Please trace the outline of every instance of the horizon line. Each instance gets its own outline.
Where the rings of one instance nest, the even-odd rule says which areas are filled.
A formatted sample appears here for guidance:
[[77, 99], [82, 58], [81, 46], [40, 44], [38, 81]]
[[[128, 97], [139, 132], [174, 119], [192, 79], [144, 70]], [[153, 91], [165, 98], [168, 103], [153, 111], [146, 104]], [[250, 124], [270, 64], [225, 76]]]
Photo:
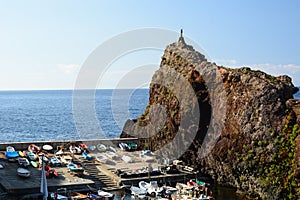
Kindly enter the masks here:
[[[148, 87], [142, 87], [140, 88], [98, 88], [94, 89], [86, 88], [81, 89], [69, 88], [53, 88], [37, 89], [0, 89], [0, 92], [9, 91], [72, 91], [79, 90], [77, 91], [84, 90], [129, 90], [136, 89], [134, 90], [139, 89], [151, 89]], [[300, 86], [299, 84], [298, 86], [294, 86], [300, 89]], [[300, 90], [299, 91], [296, 93], [300, 92]]]
[[63, 89], [48, 89], [50, 88], [44, 89], [0, 89], [0, 92], [9, 91], [72, 91], [79, 90], [77, 91], [84, 90], [129, 90], [136, 89], [134, 90], [141, 89], [149, 89], [149, 87], [144, 87], [140, 88], [102, 88], [90, 89], [86, 88], [82, 89], [78, 89], [72, 88], [74, 89], [69, 88]]

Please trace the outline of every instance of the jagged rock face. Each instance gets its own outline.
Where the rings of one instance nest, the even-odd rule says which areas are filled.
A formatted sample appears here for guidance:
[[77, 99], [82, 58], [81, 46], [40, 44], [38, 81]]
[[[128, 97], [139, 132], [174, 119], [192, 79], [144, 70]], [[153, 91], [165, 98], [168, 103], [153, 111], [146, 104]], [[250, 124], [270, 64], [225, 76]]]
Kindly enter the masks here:
[[298, 124], [300, 127], [300, 100], [293, 99], [289, 99], [286, 103], [288, 107], [292, 108], [296, 115]]
[[[209, 175], [219, 183], [233, 186], [242, 191], [246, 191], [248, 196], [266, 199], [277, 199], [281, 197], [295, 198], [298, 192], [300, 161], [300, 138], [299, 134], [300, 104], [292, 100], [288, 101], [298, 89], [294, 87], [289, 76], [275, 77], [260, 71], [254, 71], [249, 68], [231, 69], [208, 62], [204, 56], [185, 43], [181, 40], [166, 47], [160, 67], [154, 75], [150, 87], [150, 93], [149, 102], [144, 114], [134, 121], [128, 120], [124, 127], [121, 137], [133, 137], [146, 138], [150, 136], [150, 140], [145, 140], [144, 147], [159, 151], [168, 155], [179, 156], [186, 163], [195, 167], [201, 172]], [[172, 154], [172, 150], [179, 148], [184, 150]]]

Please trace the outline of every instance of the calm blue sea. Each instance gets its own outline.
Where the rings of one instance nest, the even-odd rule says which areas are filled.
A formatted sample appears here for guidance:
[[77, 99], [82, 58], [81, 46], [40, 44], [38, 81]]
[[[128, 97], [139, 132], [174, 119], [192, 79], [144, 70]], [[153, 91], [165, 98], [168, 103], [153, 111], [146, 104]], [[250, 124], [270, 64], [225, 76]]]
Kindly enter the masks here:
[[[72, 108], [72, 90], [54, 90], [52, 91], [0, 91], [0, 133], [1, 135], [0, 142], [33, 141], [65, 140], [69, 140], [82, 138], [78, 133], [74, 122]], [[148, 101], [149, 89], [139, 89], [130, 94], [131, 90], [123, 90], [118, 92], [111, 90], [97, 90], [95, 96], [95, 110], [99, 124], [104, 134], [100, 137], [108, 138], [119, 137], [126, 119], [131, 118], [136, 118], [143, 113]], [[84, 119], [85, 115], [82, 111], [82, 122], [81, 126], [86, 126], [87, 131], [90, 128], [89, 121]], [[112, 113], [112, 105], [120, 112], [117, 116]], [[124, 116], [123, 121], [117, 123], [115, 119], [121, 116]], [[125, 100], [130, 95], [129, 102]]]
[[[80, 139], [81, 137], [76, 128], [73, 117], [72, 102], [73, 90], [56, 90], [48, 91], [0, 91], [0, 133], [1, 135], [0, 142], [35, 141], [64, 140]], [[118, 93], [113, 90], [96, 90], [95, 99], [95, 108], [96, 116], [103, 133], [97, 138], [110, 138], [119, 137], [126, 119], [131, 118], [136, 118], [143, 113], [148, 101], [149, 93], [149, 89], [139, 89], [130, 94], [128, 90], [120, 90]], [[80, 125], [89, 130], [90, 126], [89, 121], [83, 111]], [[294, 97], [300, 100], [300, 91]], [[112, 108], [112, 104], [116, 111], [113, 116]], [[125, 100], [130, 96], [129, 101]]]

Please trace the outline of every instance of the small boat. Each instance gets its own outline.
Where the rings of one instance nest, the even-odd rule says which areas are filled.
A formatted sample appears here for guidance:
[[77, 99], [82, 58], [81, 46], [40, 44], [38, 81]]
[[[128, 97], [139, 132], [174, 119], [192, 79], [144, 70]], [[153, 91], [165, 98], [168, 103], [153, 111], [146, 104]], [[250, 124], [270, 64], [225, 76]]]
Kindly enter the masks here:
[[26, 152], [20, 151], [18, 153], [20, 157], [25, 157], [26, 156]]
[[28, 152], [27, 154], [27, 158], [28, 156], [29, 160], [34, 161], [36, 161], [38, 157], [37, 156], [36, 154], [32, 152]]
[[183, 165], [183, 161], [179, 160], [173, 160], [173, 163], [172, 161], [173, 165], [178, 165], [176, 166], [180, 165]]
[[211, 184], [198, 180], [194, 181], [199, 185], [197, 186], [204, 186], [209, 187], [210, 185]]
[[55, 169], [54, 169], [47, 165], [44, 166], [44, 167], [46, 174], [46, 178], [58, 177], [59, 176]]
[[111, 146], [110, 145], [109, 150], [115, 153], [117, 153], [117, 151], [115, 147]]
[[71, 145], [69, 149], [72, 154], [80, 154], [81, 153], [81, 149], [73, 144], [74, 145]]
[[18, 163], [20, 167], [25, 167], [25, 168], [31, 165], [30, 164], [30, 163], [27, 158], [25, 158], [21, 157], [23, 158], [18, 158]]
[[30, 164], [35, 168], [37, 168], [39, 165], [39, 163], [35, 161], [30, 161]]
[[10, 146], [7, 146], [6, 148], [6, 152], [15, 152], [15, 151], [14, 147]]
[[192, 180], [191, 180], [187, 182], [187, 184], [190, 188], [194, 188], [198, 187], [198, 184]]
[[192, 189], [194, 188], [187, 185], [188, 184], [181, 183], [177, 183], [176, 186], [177, 189], [181, 191], [187, 191]]
[[83, 173], [84, 171], [84, 170], [81, 165], [73, 163], [74, 162], [70, 162], [68, 165], [68, 167], [69, 171], [79, 173]]
[[130, 188], [131, 192], [132, 195], [138, 198], [143, 199], [146, 197], [147, 192], [146, 190], [135, 186], [131, 186]]
[[6, 153], [0, 152], [0, 160], [6, 160], [7, 158], [5, 154]]
[[121, 150], [128, 150], [128, 145], [125, 143], [120, 143], [119, 146]]
[[141, 152], [141, 156], [146, 155], [150, 155], [151, 154], [151, 150], [144, 150], [142, 151]]
[[20, 168], [17, 169], [17, 174], [22, 177], [26, 177], [26, 178], [30, 176], [30, 171], [26, 169], [20, 167]]
[[5, 157], [6, 155], [6, 158], [10, 160], [14, 160], [19, 157], [19, 156], [18, 152], [6, 152]]
[[4, 165], [2, 164], [0, 164], [0, 169], [4, 169]]
[[166, 195], [171, 195], [178, 191], [178, 189], [173, 187], [167, 186], [163, 186], [161, 192], [161, 194], [165, 196]]
[[90, 151], [95, 151], [97, 147], [94, 145], [88, 147]]
[[84, 200], [82, 199], [87, 200], [89, 198], [88, 195], [83, 194], [76, 192], [69, 192], [69, 196], [71, 200]]
[[111, 159], [116, 159], [117, 158], [117, 154], [113, 152], [109, 151], [107, 153], [106, 151], [106, 156]]
[[98, 151], [101, 152], [105, 152], [107, 150], [106, 146], [102, 144], [98, 144], [97, 147]]
[[131, 186], [130, 189], [132, 193], [139, 194], [139, 195], [142, 194], [146, 195], [147, 192], [146, 189], [140, 188], [141, 187]]
[[6, 149], [6, 154], [5, 155], [7, 159], [15, 159], [19, 157], [19, 153], [15, 151], [15, 150], [12, 146], [8, 146]]
[[149, 183], [148, 183], [144, 181], [140, 181], [139, 183], [139, 187], [142, 189], [146, 190], [148, 194], [152, 196], [153, 197], [159, 196], [163, 189], [163, 188], [158, 187], [157, 181], [152, 181]]
[[127, 163], [132, 163], [133, 162], [132, 158], [126, 155], [123, 155], [122, 158], [122, 160], [126, 162]]
[[28, 147], [28, 151], [34, 153], [39, 153], [40, 151], [40, 147], [39, 147], [34, 144], [30, 144]]
[[88, 147], [86, 144], [82, 143], [81, 144], [80, 142], [79, 147], [85, 150], [89, 148]]
[[88, 151], [88, 146], [86, 145], [87, 144], [81, 143], [78, 145], [82, 152], [84, 151], [88, 152], [89, 150]]
[[88, 160], [92, 160], [93, 157], [88, 154], [89, 153], [83, 152], [82, 155], [84, 159]]
[[61, 149], [57, 151], [56, 150], [55, 155], [59, 156], [62, 155], [63, 155], [63, 149]]
[[67, 163], [69, 163], [71, 159], [69, 160], [66, 159], [65, 156], [58, 156], [57, 158], [61, 163], [61, 164], [65, 166], [69, 164]]
[[101, 163], [106, 163], [108, 158], [103, 154], [102, 153], [98, 153], [97, 155], [96, 153], [96, 160], [100, 162]]
[[68, 200], [68, 197], [61, 195], [57, 193], [51, 193], [50, 195], [51, 199], [60, 200]]
[[62, 167], [62, 163], [61, 162], [58, 158], [54, 157], [51, 157], [50, 159], [50, 163], [49, 163], [51, 167]]
[[150, 184], [144, 181], [140, 181], [139, 184], [139, 188], [143, 189], [143, 190], [147, 191], [147, 190], [150, 186]]
[[46, 151], [52, 151], [53, 149], [54, 148], [50, 145], [46, 144], [42, 146], [42, 149]]
[[128, 145], [128, 149], [131, 150], [137, 150], [137, 144], [133, 142], [130, 142]]
[[95, 200], [101, 200], [105, 197], [101, 196], [95, 194], [89, 193], [87, 194], [90, 199]]
[[102, 190], [98, 190], [98, 195], [104, 197], [105, 200], [112, 200], [114, 198], [114, 194], [107, 192], [106, 192]]

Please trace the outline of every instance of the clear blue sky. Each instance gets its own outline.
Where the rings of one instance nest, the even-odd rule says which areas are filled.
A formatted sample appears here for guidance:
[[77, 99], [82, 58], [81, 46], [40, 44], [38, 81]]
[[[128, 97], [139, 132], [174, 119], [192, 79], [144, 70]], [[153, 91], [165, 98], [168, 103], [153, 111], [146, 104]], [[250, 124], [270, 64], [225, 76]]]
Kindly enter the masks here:
[[[67, 0], [35, 1], [28, 0], [24, 1], [1, 1], [0, 12], [0, 90], [21, 89], [73, 89], [79, 69], [91, 52], [104, 41], [120, 33], [143, 27], [157, 27], [178, 31], [183, 28], [186, 36], [190, 37], [205, 49], [210, 58], [218, 64], [235, 67], [247, 65], [255, 69], [260, 69], [275, 75], [282, 74], [290, 75], [296, 85], [300, 85], [300, 1], [229, 1], [152, 1], [140, 1], [136, 0], [126, 1], [85, 1]], [[112, 80], [108, 80], [103, 87], [114, 87]], [[152, 60], [158, 64], [160, 57], [155, 58], [150, 56]]]

